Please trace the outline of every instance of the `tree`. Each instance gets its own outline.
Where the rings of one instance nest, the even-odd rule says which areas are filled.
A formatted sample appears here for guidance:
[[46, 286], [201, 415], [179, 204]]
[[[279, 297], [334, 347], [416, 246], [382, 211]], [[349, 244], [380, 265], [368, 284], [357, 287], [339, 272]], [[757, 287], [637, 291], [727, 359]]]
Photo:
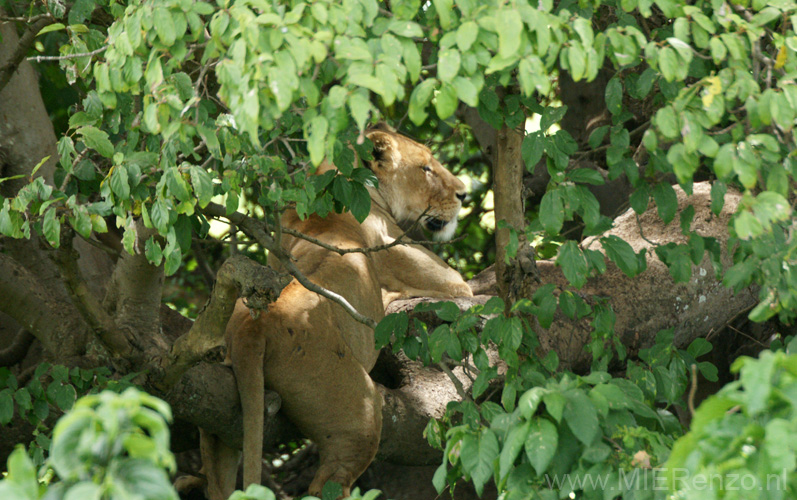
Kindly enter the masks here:
[[[231, 373], [209, 360], [217, 351], [231, 303], [240, 292], [267, 305], [285, 282], [239, 254], [241, 249], [262, 262], [264, 249], [290, 267], [290, 258], [279, 250], [279, 214], [290, 205], [303, 214], [348, 210], [361, 219], [368, 213], [365, 127], [381, 118], [437, 144], [436, 150], [461, 172], [492, 179], [496, 235], [472, 223], [466, 240], [446, 252], [456, 264], [467, 254], [495, 255], [495, 298], [460, 304], [422, 302], [411, 318], [391, 313], [375, 330], [378, 344], [392, 346], [382, 366], [401, 382], [386, 392], [383, 457], [413, 463], [444, 460], [433, 481], [438, 489], [464, 475], [480, 491], [490, 479], [509, 498], [553, 495], [544, 474], [613, 477], [634, 465], [661, 466], [682, 431], [671, 410], [695, 401], [686, 391], [690, 379], [718, 380], [716, 367], [698, 358], [712, 349], [703, 338], [745, 312], [751, 320], [794, 320], [793, 168], [796, 64], [793, 2], [710, 1], [690, 5], [664, 0], [500, 2], [402, 1], [291, 2], [167, 0], [125, 4], [90, 1], [7, 2], [1, 4], [0, 87], [0, 309], [20, 331], [3, 357], [7, 366], [18, 364], [34, 336], [45, 360], [84, 370], [107, 365], [169, 401], [177, 418], [213, 431], [233, 443], [241, 438]], [[17, 378], [3, 371], [0, 422], [10, 422], [13, 407], [37, 424], [49, 415], [48, 400], [66, 410], [74, 396], [65, 377], [39, 370], [23, 374], [34, 386], [19, 389]], [[189, 267], [218, 271], [208, 305], [192, 323], [161, 303], [167, 283], [185, 287], [198, 279]], [[229, 221], [226, 244], [209, 246], [209, 226], [215, 218]], [[782, 453], [777, 462], [794, 478], [794, 450], [770, 444], [767, 454]], [[773, 444], [795, 420], [789, 415], [761, 432]], [[450, 389], [435, 393], [404, 373], [420, 371]], [[335, 177], [306, 175], [326, 157], [341, 169]], [[484, 189], [476, 189], [473, 220], [488, 208]], [[286, 431], [275, 417], [266, 433], [272, 443]], [[57, 383], [52, 394], [40, 385], [45, 375]], [[596, 487], [570, 485], [590, 499]], [[774, 401], [753, 402], [753, 416]], [[432, 449], [420, 442], [423, 428]]]

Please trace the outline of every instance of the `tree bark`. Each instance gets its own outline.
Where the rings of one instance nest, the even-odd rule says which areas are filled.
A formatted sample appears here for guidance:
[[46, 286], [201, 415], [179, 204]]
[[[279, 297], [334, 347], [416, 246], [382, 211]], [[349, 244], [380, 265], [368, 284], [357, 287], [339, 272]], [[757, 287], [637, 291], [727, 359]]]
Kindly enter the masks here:
[[[521, 147], [523, 139], [523, 133], [510, 129], [505, 125], [497, 134], [496, 139], [493, 188], [494, 194], [496, 229], [496, 272], [499, 295], [508, 303], [507, 299], [511, 277], [508, 271], [511, 266], [507, 253], [507, 249], [510, 244], [510, 235], [512, 229], [518, 239], [525, 242], [525, 214], [522, 191], [523, 185], [522, 181], [524, 168], [521, 153]], [[507, 226], [501, 227], [502, 223]]]
[[[36, 173], [51, 184], [57, 160], [56, 139], [52, 124], [39, 92], [38, 77], [30, 63], [23, 59], [18, 61], [20, 42], [14, 23], [0, 23], [0, 68], [14, 68], [6, 85], [0, 88], [0, 177], [29, 176], [34, 167], [45, 157], [50, 157]], [[46, 294], [47, 301], [26, 302], [26, 311], [12, 311], [14, 315], [37, 315], [63, 319], [65, 323], [53, 325], [57, 328], [30, 330], [44, 344], [47, 358], [70, 357], [83, 354], [91, 338], [91, 331], [71, 304], [70, 295], [55, 264], [49, 257], [49, 246], [32, 233], [30, 240], [16, 240], [0, 237], [0, 247], [3, 251], [3, 258], [14, 260], [13, 265], [25, 270], [35, 285], [28, 293]], [[109, 260], [106, 255], [77, 238], [74, 245], [80, 253], [79, 268], [98, 279], [89, 285], [95, 291], [103, 288], [102, 278], [108, 276]], [[22, 178], [0, 183], [0, 196], [11, 197], [30, 180]]]
[[[616, 235], [629, 243], [636, 252], [647, 249], [647, 270], [631, 279], [607, 259], [607, 272], [589, 279], [578, 292], [583, 297], [605, 297], [616, 315], [615, 331], [631, 356], [655, 343], [656, 334], [663, 329], [674, 328], [676, 348], [686, 348], [696, 337], [705, 337], [724, 328], [733, 319], [757, 303], [757, 289], [753, 285], [736, 294], [717, 279], [711, 260], [707, 252], [700, 264], [692, 267], [692, 274], [688, 283], [675, 283], [667, 267], [658, 257], [654, 250], [657, 243], [686, 243], [687, 237], [682, 234], [678, 215], [666, 226], [660, 218], [652, 201], [646, 212], [638, 217], [631, 208], [614, 221], [614, 228], [602, 236]], [[729, 191], [725, 196], [725, 204], [719, 216], [714, 216], [711, 209], [710, 183], [705, 182], [693, 184], [693, 195], [687, 196], [678, 186], [674, 186], [678, 199], [678, 213], [690, 205], [694, 206], [695, 214], [691, 229], [701, 236], [715, 238], [721, 246], [722, 264], [725, 269], [732, 264], [728, 247], [728, 224], [741, 199], [739, 192]], [[588, 371], [592, 358], [583, 348], [591, 341], [592, 328], [588, 321], [573, 321], [557, 313], [550, 328], [537, 331], [544, 353], [554, 349], [559, 356], [562, 368], [583, 372]], [[553, 261], [539, 261], [541, 284], [526, 282], [524, 287], [516, 291], [515, 299], [523, 297], [530, 298], [540, 285], [556, 283], [556, 295], [569, 284]], [[583, 247], [603, 252], [599, 238], [593, 237], [582, 242]]]

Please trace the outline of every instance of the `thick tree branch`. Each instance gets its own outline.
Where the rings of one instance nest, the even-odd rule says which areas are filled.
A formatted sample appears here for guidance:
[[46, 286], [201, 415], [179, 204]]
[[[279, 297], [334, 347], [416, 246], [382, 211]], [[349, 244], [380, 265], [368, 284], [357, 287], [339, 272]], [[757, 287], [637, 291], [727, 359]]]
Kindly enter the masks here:
[[239, 296], [247, 298], [247, 305], [254, 309], [266, 309], [268, 304], [276, 299], [289, 280], [279, 273], [238, 254], [227, 259], [218, 271], [215, 284], [209, 302], [199, 314], [189, 332], [177, 339], [165, 361], [163, 381], [164, 388], [170, 387], [177, 382], [186, 371], [206, 356], [208, 352], [224, 345], [224, 334], [226, 326]]
[[1, 310], [41, 341], [45, 349], [51, 353], [63, 352], [62, 342], [68, 343], [75, 337], [79, 338], [81, 332], [87, 329], [79, 315], [71, 308], [71, 304], [65, 304], [53, 297], [39, 279], [18, 262], [6, 254], [0, 252], [0, 297], [4, 297], [0, 304]]
[[78, 265], [79, 254], [72, 245], [75, 232], [65, 225], [61, 230], [61, 243], [59, 248], [49, 254], [59, 269], [76, 308], [104, 345], [114, 353], [130, 352], [130, 346], [125, 337], [119, 334], [114, 320], [102, 306], [99, 300], [88, 287], [88, 282], [83, 275]]
[[266, 230], [263, 222], [238, 212], [228, 215], [222, 206], [211, 203], [202, 212], [211, 217], [225, 217], [253, 238], [279, 260], [289, 274], [307, 289], [331, 300], [339, 305], [357, 321], [373, 329], [376, 325], [376, 321], [361, 314], [343, 297], [312, 282], [296, 267], [290, 255], [285, 252], [277, 245], [276, 241]]
[[107, 310], [113, 312], [114, 320], [118, 331], [125, 336], [131, 348], [126, 352], [116, 352], [127, 359], [142, 354], [148, 357], [161, 355], [169, 349], [160, 333], [160, 311], [164, 273], [163, 266], [155, 266], [149, 263], [143, 252], [145, 241], [156, 232], [144, 226], [143, 221], [139, 220], [136, 224], [136, 248], [140, 251], [134, 255], [123, 253], [117, 261], [103, 306]]
[[55, 22], [55, 19], [51, 17], [41, 17], [28, 26], [24, 34], [20, 37], [16, 48], [10, 58], [0, 69], [0, 92], [6, 86], [32, 46], [39, 31], [45, 27]]
[[11, 344], [6, 348], [0, 351], [0, 367], [7, 367], [12, 366], [20, 362], [26, 355], [35, 337], [23, 328], [18, 331]]
[[[56, 139], [52, 123], [39, 92], [38, 77], [31, 64], [25, 61], [17, 62], [18, 49], [21, 45], [13, 23], [0, 23], [0, 68], [7, 68], [17, 63], [17, 70], [10, 73], [10, 79], [0, 91], [0, 165], [3, 177], [23, 176], [0, 184], [0, 196], [14, 197], [18, 190], [28, 183], [33, 168], [47, 155], [51, 158], [35, 173], [51, 184], [57, 160]], [[47, 356], [80, 356], [93, 336], [91, 330], [75, 309], [59, 271], [48, 255], [49, 250], [36, 235], [28, 239], [12, 240], [5, 237], [2, 242], [3, 252], [15, 261], [37, 280], [36, 287], [46, 295], [47, 302], [39, 305], [39, 314], [44, 314], [50, 306], [63, 315], [64, 325], [54, 324], [52, 329], [30, 332], [39, 338], [48, 337], [42, 342]], [[88, 286], [94, 290], [101, 288], [110, 272], [106, 272], [108, 259], [92, 249], [84, 249], [83, 240], [74, 243], [81, 256], [79, 263], [85, 277], [98, 278]]]

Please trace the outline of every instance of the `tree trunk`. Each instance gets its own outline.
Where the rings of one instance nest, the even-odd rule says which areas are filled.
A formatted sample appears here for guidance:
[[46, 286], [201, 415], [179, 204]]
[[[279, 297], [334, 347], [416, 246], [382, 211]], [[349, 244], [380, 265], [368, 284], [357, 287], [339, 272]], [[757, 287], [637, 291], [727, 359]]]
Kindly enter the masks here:
[[510, 266], [507, 250], [510, 245], [510, 237], [512, 229], [519, 241], [525, 242], [525, 215], [522, 190], [524, 186], [522, 182], [524, 169], [521, 154], [521, 147], [523, 139], [523, 133], [510, 129], [506, 125], [497, 133], [496, 140], [493, 182], [496, 228], [496, 273], [499, 295], [508, 303], [507, 299], [511, 277], [507, 271]]

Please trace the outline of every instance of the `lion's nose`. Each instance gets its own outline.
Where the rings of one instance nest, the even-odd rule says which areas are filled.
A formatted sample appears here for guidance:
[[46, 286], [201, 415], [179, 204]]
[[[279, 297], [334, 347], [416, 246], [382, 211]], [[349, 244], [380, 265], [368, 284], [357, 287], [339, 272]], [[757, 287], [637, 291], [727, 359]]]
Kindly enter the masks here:
[[456, 193], [455, 196], [462, 202], [464, 202], [466, 198], [467, 194], [468, 193]]

